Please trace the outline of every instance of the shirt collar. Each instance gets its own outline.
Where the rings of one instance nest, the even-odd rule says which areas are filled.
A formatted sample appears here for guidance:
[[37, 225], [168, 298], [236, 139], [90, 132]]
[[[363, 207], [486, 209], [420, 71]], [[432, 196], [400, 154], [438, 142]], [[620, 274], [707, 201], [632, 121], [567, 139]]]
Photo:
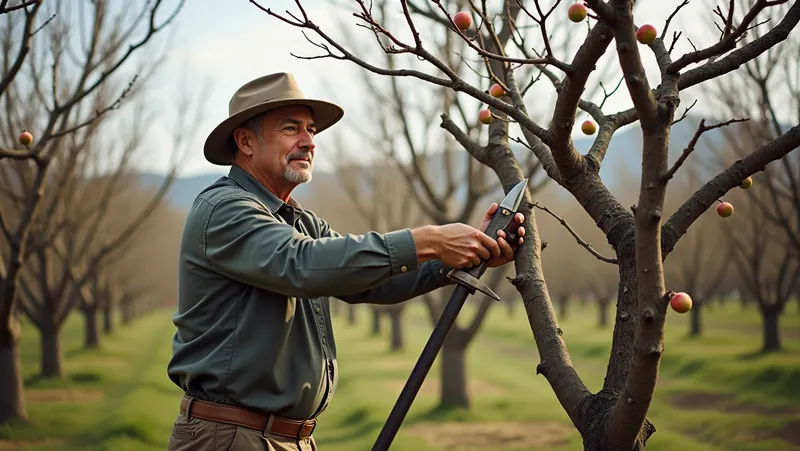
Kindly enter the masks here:
[[294, 223], [300, 215], [302, 208], [294, 199], [290, 197], [288, 203], [284, 202], [260, 183], [253, 176], [237, 165], [232, 165], [227, 178], [230, 178], [245, 190], [255, 195], [266, 204], [273, 214], [279, 214], [285, 218], [288, 222]]

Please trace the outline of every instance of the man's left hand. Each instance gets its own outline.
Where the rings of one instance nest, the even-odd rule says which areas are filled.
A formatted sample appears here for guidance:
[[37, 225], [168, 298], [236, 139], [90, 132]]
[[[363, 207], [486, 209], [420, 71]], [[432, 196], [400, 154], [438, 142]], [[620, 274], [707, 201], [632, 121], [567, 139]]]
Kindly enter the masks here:
[[[506, 233], [502, 230], [498, 231], [497, 241], [501, 251], [500, 256], [492, 256], [487, 262], [487, 266], [491, 268], [500, 266], [508, 263], [514, 260], [514, 254], [516, 250], [523, 242], [523, 237], [526, 231], [522, 225], [525, 219], [523, 213], [516, 213], [514, 220], [514, 225], [518, 225], [518, 229], [517, 233], [518, 237], [517, 243], [509, 243], [506, 239]], [[479, 230], [485, 230], [499, 206], [497, 203], [493, 203], [486, 212], [479, 227]]]

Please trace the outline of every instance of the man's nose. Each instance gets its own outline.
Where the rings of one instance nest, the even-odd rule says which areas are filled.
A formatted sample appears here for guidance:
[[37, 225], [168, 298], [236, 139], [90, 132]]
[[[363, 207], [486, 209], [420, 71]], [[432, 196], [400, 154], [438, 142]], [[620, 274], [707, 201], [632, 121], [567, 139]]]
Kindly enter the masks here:
[[315, 147], [314, 137], [312, 133], [305, 131], [301, 135], [298, 145], [299, 147], [310, 150], [313, 150]]

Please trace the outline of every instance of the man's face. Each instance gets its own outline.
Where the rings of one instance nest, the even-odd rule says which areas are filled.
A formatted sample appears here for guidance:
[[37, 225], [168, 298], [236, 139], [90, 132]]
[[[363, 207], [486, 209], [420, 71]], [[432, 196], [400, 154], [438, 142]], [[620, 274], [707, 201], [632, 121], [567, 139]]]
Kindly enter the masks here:
[[288, 182], [295, 184], [308, 183], [311, 179], [315, 149], [314, 136], [316, 132], [316, 127], [310, 109], [304, 106], [285, 106], [268, 112], [263, 118], [261, 124], [261, 139], [253, 143], [256, 147], [252, 155], [252, 165], [265, 176], [273, 179], [279, 177]]

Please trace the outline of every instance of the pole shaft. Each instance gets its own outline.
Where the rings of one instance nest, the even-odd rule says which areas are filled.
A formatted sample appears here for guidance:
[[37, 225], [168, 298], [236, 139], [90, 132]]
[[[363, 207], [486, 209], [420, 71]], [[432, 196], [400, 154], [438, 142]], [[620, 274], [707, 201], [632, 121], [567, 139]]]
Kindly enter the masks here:
[[384, 451], [388, 450], [408, 411], [436, 358], [450, 329], [453, 325], [469, 294], [469, 289], [459, 283], [451, 296], [409, 377], [398, 398], [371, 451]]

